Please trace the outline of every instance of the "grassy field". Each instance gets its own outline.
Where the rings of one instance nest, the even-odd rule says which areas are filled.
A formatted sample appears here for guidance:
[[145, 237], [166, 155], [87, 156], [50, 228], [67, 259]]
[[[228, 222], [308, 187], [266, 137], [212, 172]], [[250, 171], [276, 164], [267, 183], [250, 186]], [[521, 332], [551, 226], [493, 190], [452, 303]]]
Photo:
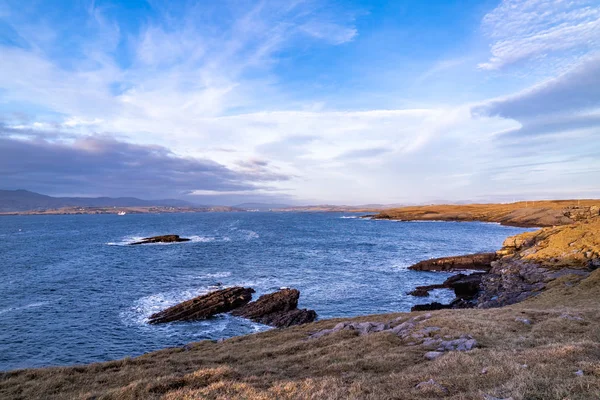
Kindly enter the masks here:
[[[478, 204], [417, 206], [387, 209], [378, 214], [374, 218], [385, 219], [408, 220], [437, 220], [460, 221], [473, 221], [496, 222], [508, 225], [531, 227], [538, 227], [570, 224], [577, 220], [564, 215], [574, 214], [573, 217], [577, 218], [577, 211], [568, 210], [573, 207], [587, 208], [594, 207], [593, 212], [598, 215], [598, 206], [600, 206], [600, 200], [553, 200], [520, 202], [504, 204]], [[582, 218], [588, 217], [582, 214]]]

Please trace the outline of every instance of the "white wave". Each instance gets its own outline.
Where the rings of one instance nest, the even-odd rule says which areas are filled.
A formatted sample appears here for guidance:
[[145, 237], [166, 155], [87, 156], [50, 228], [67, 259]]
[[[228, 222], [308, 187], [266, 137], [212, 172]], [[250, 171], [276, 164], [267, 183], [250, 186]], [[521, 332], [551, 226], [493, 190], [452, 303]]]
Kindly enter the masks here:
[[361, 217], [355, 216], [342, 216], [338, 218], [342, 219], [358, 219]]
[[216, 238], [211, 236], [205, 236], [193, 235], [191, 236], [184, 236], [191, 239], [191, 242], [198, 243], [203, 243], [212, 242], [216, 240]]
[[0, 315], [6, 313], [14, 311], [23, 310], [42, 306], [47, 304], [50, 302], [44, 301], [42, 302], [36, 302], [24, 305], [25, 306], [15, 307], [9, 307], [4, 309], [0, 309]]
[[189, 299], [208, 293], [210, 290], [206, 287], [201, 288], [158, 293], [143, 297], [133, 303], [135, 304], [127, 310], [121, 313], [121, 317], [127, 325], [145, 325], [150, 315]]

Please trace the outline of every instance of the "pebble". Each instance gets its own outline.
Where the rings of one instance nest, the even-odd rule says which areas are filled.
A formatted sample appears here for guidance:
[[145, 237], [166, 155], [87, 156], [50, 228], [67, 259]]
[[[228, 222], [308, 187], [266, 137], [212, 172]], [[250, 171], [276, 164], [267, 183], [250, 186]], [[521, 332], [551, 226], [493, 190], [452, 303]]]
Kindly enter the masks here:
[[438, 358], [443, 355], [443, 352], [436, 351], [432, 351], [424, 354], [425, 355], [423, 356], [429, 360], [434, 360]]
[[414, 386], [418, 389], [422, 390], [430, 388], [435, 388], [445, 393], [449, 392], [448, 391], [445, 387], [436, 382], [435, 381], [434, 379], [430, 379], [429, 381], [422, 382]]
[[578, 376], [584, 376], [584, 374], [583, 370], [579, 370], [575, 372], [575, 375]]
[[531, 325], [531, 321], [530, 320], [525, 318], [518, 317], [514, 320], [517, 322], [520, 322], [526, 325]]

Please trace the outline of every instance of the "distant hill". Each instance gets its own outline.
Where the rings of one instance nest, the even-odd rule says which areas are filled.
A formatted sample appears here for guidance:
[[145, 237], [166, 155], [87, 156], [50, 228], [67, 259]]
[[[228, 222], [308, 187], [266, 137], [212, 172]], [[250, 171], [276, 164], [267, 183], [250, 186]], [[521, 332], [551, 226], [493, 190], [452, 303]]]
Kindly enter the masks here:
[[25, 190], [0, 190], [0, 212], [6, 212], [25, 211], [45, 209], [53, 209], [65, 207], [144, 207], [155, 206], [178, 207], [194, 207], [195, 205], [186, 201], [175, 199], [147, 200], [142, 200], [137, 198], [129, 197], [114, 198], [106, 197], [86, 198], [88, 197], [53, 197]]

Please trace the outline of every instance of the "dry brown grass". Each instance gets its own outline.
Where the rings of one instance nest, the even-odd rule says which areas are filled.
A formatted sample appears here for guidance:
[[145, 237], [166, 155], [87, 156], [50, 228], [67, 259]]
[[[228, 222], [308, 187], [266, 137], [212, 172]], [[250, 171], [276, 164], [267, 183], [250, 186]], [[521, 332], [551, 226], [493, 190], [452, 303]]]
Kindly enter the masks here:
[[570, 224], [571, 220], [563, 215], [562, 210], [567, 207], [588, 207], [600, 205], [600, 200], [589, 199], [587, 200], [553, 200], [522, 202], [503, 204], [480, 204], [446, 205], [417, 206], [397, 208], [382, 211], [377, 217], [404, 220], [431, 220], [499, 222], [508, 225], [537, 227]]
[[[566, 279], [555, 283], [554, 287], [537, 297], [511, 307], [485, 310], [444, 310], [435, 312], [426, 325], [442, 327], [442, 335], [472, 334], [478, 341], [480, 347], [470, 352], [449, 352], [433, 362], [423, 359], [424, 350], [421, 346], [408, 346], [393, 334], [384, 332], [361, 336], [347, 330], [315, 340], [307, 340], [308, 333], [334, 326], [339, 320], [328, 320], [284, 330], [273, 330], [259, 334], [233, 338], [220, 343], [205, 341], [192, 344], [189, 349], [175, 348], [151, 353], [135, 358], [76, 367], [13, 371], [0, 376], [0, 399], [273, 399], [482, 399], [484, 394], [517, 399], [600, 399], [600, 269], [587, 278], [573, 287]], [[424, 390], [415, 389], [417, 383], [433, 379], [447, 389], [447, 394], [434, 387]], [[357, 321], [387, 321], [403, 313], [360, 317]], [[516, 317], [529, 318], [533, 324], [528, 325], [515, 321]], [[563, 318], [563, 314], [582, 317], [582, 321]], [[584, 376], [575, 375], [578, 370], [584, 371]]]

